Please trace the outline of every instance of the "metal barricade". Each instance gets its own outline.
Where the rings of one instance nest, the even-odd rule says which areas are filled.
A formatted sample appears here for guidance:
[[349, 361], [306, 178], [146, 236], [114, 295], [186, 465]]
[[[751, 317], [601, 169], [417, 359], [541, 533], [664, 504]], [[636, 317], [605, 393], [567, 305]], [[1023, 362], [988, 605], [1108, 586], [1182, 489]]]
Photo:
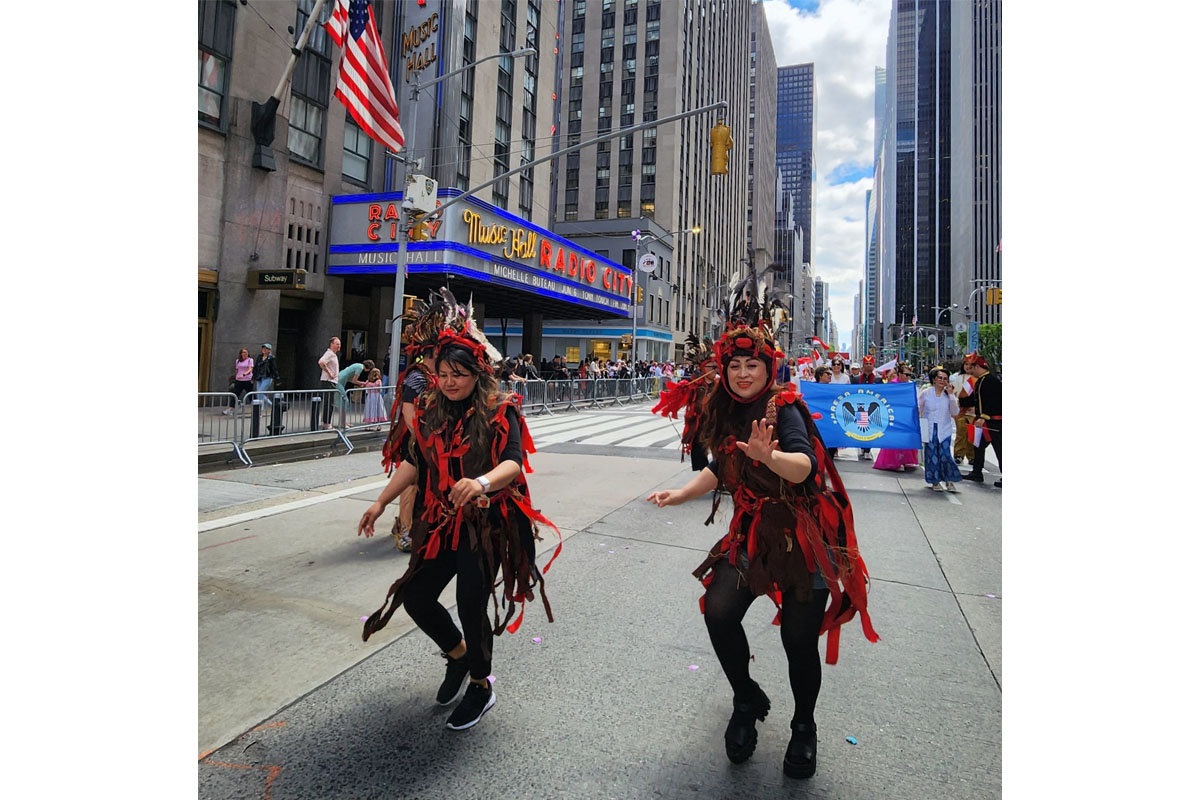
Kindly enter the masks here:
[[522, 384], [524, 400], [524, 407], [527, 414], [538, 414], [547, 412], [546, 403], [546, 382], [541, 380], [527, 380]]
[[[346, 431], [368, 431], [379, 429], [386, 433], [390, 425], [390, 404], [388, 400], [397, 386], [384, 386], [376, 388], [360, 388], [349, 393], [349, 402], [344, 398], [340, 398], [339, 405], [342, 415], [341, 428]], [[373, 396], [379, 396], [379, 402], [377, 408], [371, 409]], [[373, 413], [370, 419], [367, 415], [368, 410], [381, 413], [382, 420], [379, 413]]]
[[236, 394], [228, 392], [210, 392], [198, 394], [198, 446], [225, 444], [232, 446], [234, 453], [244, 464], [249, 465], [251, 460], [246, 456], [243, 446], [241, 425], [242, 421], [241, 407]]
[[[283, 437], [291, 437], [334, 432], [350, 453], [355, 448], [343, 432], [349, 409], [340, 391], [335, 389], [313, 389], [307, 390], [248, 392], [243, 399], [243, 405], [247, 410], [248, 421], [245, 426], [240, 440], [243, 448], [247, 442]], [[250, 464], [248, 457], [244, 460]]]
[[573, 381], [569, 379], [555, 379], [547, 382], [545, 392], [545, 409], [551, 413], [555, 410], [564, 410], [575, 409], [573, 394]]

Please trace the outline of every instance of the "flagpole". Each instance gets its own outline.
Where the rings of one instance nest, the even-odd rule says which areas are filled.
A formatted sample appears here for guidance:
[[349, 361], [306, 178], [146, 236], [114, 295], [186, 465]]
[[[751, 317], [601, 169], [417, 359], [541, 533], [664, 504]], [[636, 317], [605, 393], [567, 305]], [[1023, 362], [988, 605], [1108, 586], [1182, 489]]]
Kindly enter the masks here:
[[299, 57], [303, 52], [315, 23], [326, 0], [317, 0], [300, 37], [291, 49], [291, 55], [274, 93], [264, 104], [252, 100], [251, 121], [251, 130], [256, 145], [252, 157], [252, 167], [274, 172], [275, 166], [272, 149], [275, 134], [276, 114], [282, 99], [283, 92], [291, 77]]
[[272, 97], [277, 101], [282, 101], [282, 93], [294, 70], [296, 64], [306, 45], [312, 30], [318, 19], [325, 0], [316, 0], [314, 7], [303, 30], [299, 39], [292, 48], [290, 58], [283, 74]]

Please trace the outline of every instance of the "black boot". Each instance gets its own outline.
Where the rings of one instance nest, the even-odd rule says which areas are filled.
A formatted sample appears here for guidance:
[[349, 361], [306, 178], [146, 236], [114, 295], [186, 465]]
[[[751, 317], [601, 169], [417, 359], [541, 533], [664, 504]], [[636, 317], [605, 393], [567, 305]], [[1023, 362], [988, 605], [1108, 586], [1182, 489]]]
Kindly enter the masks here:
[[725, 733], [726, 752], [729, 759], [734, 763], [742, 763], [752, 755], [756, 747], [757, 737], [754, 719], [765, 720], [770, 708], [770, 700], [756, 683], [745, 697], [734, 696], [734, 710]]
[[785, 754], [783, 767], [786, 775], [793, 778], [808, 778], [815, 774], [816, 768], [817, 737], [815, 723], [801, 723], [793, 722], [791, 726], [793, 733]]

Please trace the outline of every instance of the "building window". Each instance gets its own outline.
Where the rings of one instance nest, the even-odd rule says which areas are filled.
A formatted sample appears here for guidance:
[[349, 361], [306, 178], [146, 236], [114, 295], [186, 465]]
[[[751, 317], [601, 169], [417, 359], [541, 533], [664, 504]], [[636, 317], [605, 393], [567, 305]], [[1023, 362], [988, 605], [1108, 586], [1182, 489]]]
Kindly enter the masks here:
[[[330, 54], [332, 45], [323, 27], [319, 24], [313, 27], [310, 38], [293, 74], [292, 81], [292, 100], [289, 122], [288, 146], [293, 156], [314, 166], [321, 167], [323, 150], [322, 145], [328, 100], [331, 95], [330, 84]], [[296, 19], [296, 30], [303, 30], [314, 5], [314, 0], [298, 0]]]
[[228, 68], [232, 53], [235, 4], [226, 0], [200, 0], [199, 5], [199, 41], [198, 62], [199, 70], [198, 93], [198, 120], [220, 128], [224, 119], [224, 109], [228, 78]]
[[347, 115], [344, 133], [344, 147], [342, 165], [342, 171], [344, 176], [356, 182], [366, 185], [368, 181], [369, 168], [372, 140], [354, 121], [351, 117]]

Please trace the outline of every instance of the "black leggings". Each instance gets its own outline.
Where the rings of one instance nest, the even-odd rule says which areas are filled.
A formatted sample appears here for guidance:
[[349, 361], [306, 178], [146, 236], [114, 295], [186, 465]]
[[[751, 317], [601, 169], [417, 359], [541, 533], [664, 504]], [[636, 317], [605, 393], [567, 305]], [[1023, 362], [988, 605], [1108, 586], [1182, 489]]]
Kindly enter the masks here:
[[[749, 645], [741, 622], [747, 610], [756, 598], [739, 574], [727, 561], [721, 561], [714, 567], [714, 577], [705, 594], [705, 621], [714, 650], [734, 691], [735, 698], [741, 699], [751, 693], [755, 684], [749, 674]], [[829, 593], [827, 589], [814, 589], [811, 601], [798, 601], [789, 591], [783, 595], [781, 636], [789, 664], [789, 677], [795, 701], [794, 723], [815, 723], [813, 715], [821, 683], [821, 662], [818, 647], [818, 636]]]
[[[446, 653], [452, 650], [465, 640], [471, 677], [478, 680], [486, 679], [491, 671], [491, 657], [493, 634], [487, 611], [487, 604], [495, 573], [485, 579], [479, 564], [478, 555], [462, 541], [458, 550], [442, 549], [432, 562], [426, 562], [413, 574], [404, 590], [404, 608], [417, 625]], [[458, 613], [464, 632], [460, 632], [446, 608], [441, 605], [437, 597], [455, 576]]]

